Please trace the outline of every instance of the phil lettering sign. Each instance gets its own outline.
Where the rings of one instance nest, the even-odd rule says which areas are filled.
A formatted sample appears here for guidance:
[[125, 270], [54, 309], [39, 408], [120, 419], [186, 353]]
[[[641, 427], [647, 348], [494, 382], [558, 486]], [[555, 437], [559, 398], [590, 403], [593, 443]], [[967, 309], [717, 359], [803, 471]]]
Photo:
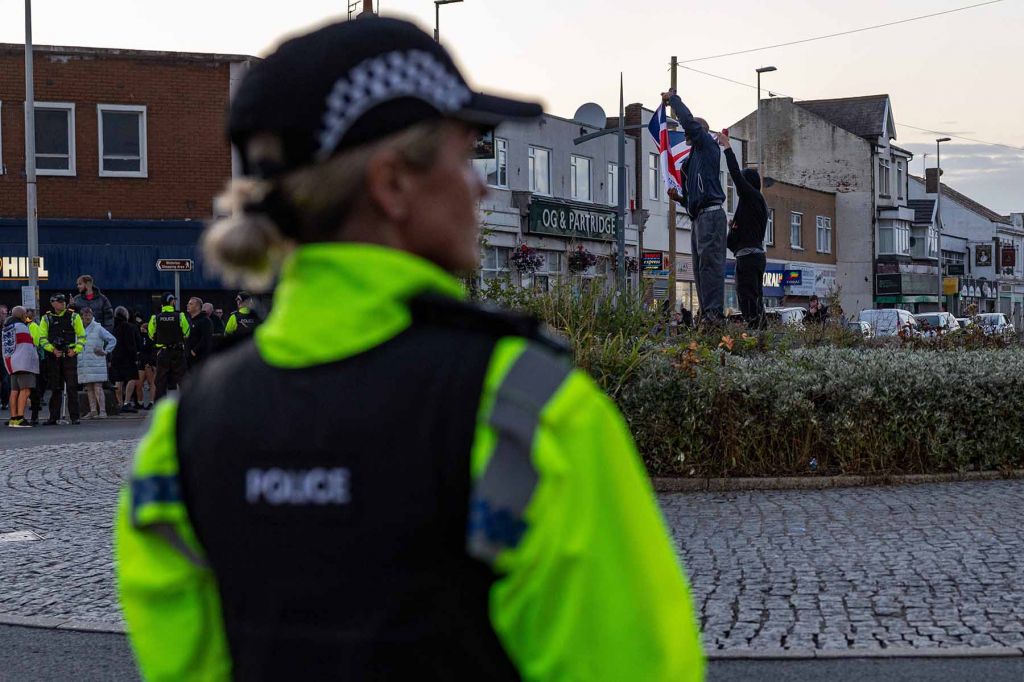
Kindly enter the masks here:
[[[8, 281], [29, 279], [29, 257], [0, 257], [0, 280]], [[48, 280], [48, 272], [45, 267], [44, 259], [39, 257], [37, 267], [38, 280]]]
[[612, 211], [547, 200], [532, 200], [529, 209], [528, 232], [535, 234], [553, 235], [571, 238], [612, 241], [616, 239], [616, 213]]

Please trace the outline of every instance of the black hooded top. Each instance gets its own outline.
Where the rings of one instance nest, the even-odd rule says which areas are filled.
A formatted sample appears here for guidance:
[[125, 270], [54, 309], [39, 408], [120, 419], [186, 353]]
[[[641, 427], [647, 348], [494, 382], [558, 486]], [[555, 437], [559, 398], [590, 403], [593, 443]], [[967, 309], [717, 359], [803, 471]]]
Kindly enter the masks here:
[[738, 206], [734, 215], [735, 228], [729, 230], [727, 242], [728, 249], [735, 254], [745, 248], [763, 248], [768, 219], [768, 207], [760, 190], [762, 182], [757, 171], [753, 169], [740, 170], [734, 153], [731, 148], [726, 148], [725, 155], [729, 170], [739, 197]]

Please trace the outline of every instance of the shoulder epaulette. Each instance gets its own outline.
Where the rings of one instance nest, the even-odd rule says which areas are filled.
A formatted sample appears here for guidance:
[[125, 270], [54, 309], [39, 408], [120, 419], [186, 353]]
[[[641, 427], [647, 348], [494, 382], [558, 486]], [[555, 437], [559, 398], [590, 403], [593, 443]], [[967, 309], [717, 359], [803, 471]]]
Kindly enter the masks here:
[[512, 312], [491, 305], [469, 303], [437, 294], [425, 293], [410, 299], [408, 303], [415, 324], [423, 324], [459, 330], [491, 334], [497, 336], [517, 336], [526, 338], [558, 354], [570, 354], [570, 348], [567, 343], [555, 335], [546, 324], [534, 316]]

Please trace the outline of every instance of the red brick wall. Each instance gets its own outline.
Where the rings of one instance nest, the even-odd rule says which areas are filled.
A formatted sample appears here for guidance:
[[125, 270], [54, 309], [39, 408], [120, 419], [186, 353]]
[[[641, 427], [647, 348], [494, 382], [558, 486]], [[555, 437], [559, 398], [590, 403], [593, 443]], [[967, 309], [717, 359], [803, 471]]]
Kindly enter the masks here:
[[[828, 264], [836, 264], [837, 238], [839, 227], [836, 218], [835, 195], [781, 182], [777, 182], [763, 192], [769, 208], [775, 210], [775, 245], [767, 247], [767, 256], [770, 260], [781, 261], [797, 261]], [[816, 249], [817, 243], [816, 216], [826, 216], [832, 218], [832, 236], [831, 253], [818, 253]], [[804, 250], [793, 249], [790, 245], [790, 212], [803, 213], [802, 232]]]
[[[107, 218], [108, 212], [116, 219], [158, 219], [207, 218], [212, 212], [212, 197], [223, 188], [231, 173], [230, 149], [224, 134], [224, 121], [228, 103], [230, 64], [169, 59], [71, 55], [36, 51], [34, 60], [36, 101], [75, 102], [76, 177], [38, 177], [39, 214], [41, 218]], [[2, 160], [7, 172], [0, 176], [0, 218], [25, 216], [24, 141], [23, 109], [24, 95], [23, 56], [0, 52], [0, 134], [2, 138]], [[148, 178], [99, 178], [97, 104], [147, 105]]]

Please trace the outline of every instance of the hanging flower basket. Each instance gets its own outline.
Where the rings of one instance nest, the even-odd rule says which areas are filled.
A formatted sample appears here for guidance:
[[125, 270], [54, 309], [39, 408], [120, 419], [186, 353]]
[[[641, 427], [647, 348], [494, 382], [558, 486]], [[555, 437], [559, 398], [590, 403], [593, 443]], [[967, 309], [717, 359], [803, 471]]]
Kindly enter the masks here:
[[596, 255], [588, 251], [581, 245], [570, 251], [568, 257], [568, 268], [571, 273], [581, 274], [597, 263], [597, 259]]
[[625, 268], [628, 273], [637, 273], [639, 269], [639, 263], [637, 258], [632, 256], [626, 256], [625, 261]]
[[538, 249], [533, 248], [524, 243], [515, 248], [510, 256], [510, 261], [513, 267], [520, 272], [530, 273], [531, 274], [537, 272], [544, 264], [544, 258]]

